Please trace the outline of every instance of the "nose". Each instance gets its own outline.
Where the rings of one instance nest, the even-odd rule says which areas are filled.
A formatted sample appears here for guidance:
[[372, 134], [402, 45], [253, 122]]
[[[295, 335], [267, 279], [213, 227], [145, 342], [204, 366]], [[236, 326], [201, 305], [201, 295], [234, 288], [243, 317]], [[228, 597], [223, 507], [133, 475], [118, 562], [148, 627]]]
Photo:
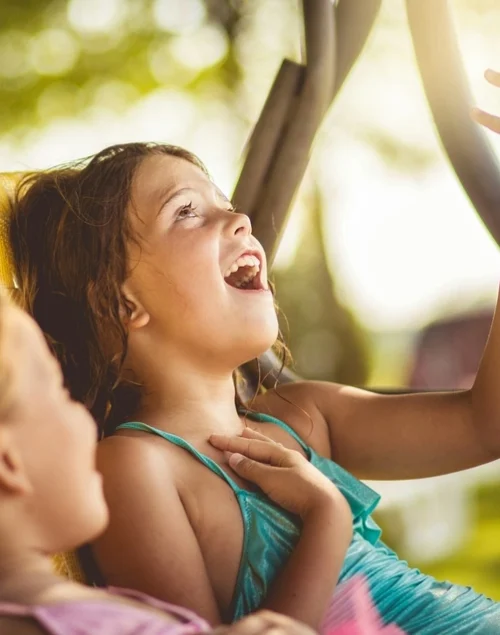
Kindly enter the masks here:
[[241, 235], [246, 236], [252, 234], [252, 225], [249, 216], [243, 213], [239, 212], [229, 212], [229, 218], [227, 227], [227, 231], [232, 235]]

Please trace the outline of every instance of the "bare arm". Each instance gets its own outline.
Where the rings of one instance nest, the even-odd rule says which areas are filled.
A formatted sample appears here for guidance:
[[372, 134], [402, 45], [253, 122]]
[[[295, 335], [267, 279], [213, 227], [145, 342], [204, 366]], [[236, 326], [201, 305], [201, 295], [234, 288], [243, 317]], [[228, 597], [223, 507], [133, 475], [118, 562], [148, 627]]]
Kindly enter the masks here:
[[301, 621], [318, 630], [336, 586], [352, 535], [352, 520], [339, 509], [339, 505], [329, 501], [305, 518], [300, 539], [287, 563], [274, 582], [263, 606]]
[[136, 589], [165, 601], [189, 608], [214, 625], [220, 624], [221, 620], [217, 604], [197, 540], [178, 494], [171, 474], [163, 455], [156, 452], [156, 448], [135, 439], [115, 438], [113, 446], [102, 444], [98, 452], [99, 469], [103, 472], [106, 498], [111, 511], [111, 521], [106, 533], [92, 546], [98, 563], [108, 584]]
[[319, 453], [332, 459], [360, 478], [386, 480], [429, 477], [470, 468], [500, 458], [500, 401], [497, 396], [500, 379], [497, 372], [500, 367], [500, 319], [498, 312], [474, 387], [468, 391], [398, 395], [382, 395], [363, 390], [326, 382], [300, 382], [281, 386], [275, 391], [270, 391], [254, 406], [286, 421]]

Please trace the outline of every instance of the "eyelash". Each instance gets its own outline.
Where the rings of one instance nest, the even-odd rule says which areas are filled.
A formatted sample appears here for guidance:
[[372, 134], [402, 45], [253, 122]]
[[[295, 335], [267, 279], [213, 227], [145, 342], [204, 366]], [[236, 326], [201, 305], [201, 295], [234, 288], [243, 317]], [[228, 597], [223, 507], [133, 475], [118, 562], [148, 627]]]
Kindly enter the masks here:
[[[176, 217], [176, 221], [182, 220], [196, 216], [198, 215], [196, 213], [197, 207], [193, 205], [192, 200], [190, 202], [182, 206], [178, 211]], [[239, 211], [236, 206], [231, 206], [227, 211], [232, 213], [236, 213]], [[184, 211], [188, 211], [192, 213], [192, 215], [186, 216], [182, 215]]]
[[[193, 205], [191, 201], [185, 205], [182, 206], [178, 211], [176, 216], [176, 220], [182, 220], [186, 218], [190, 218], [197, 215], [195, 212], [197, 208]], [[187, 210], [193, 214], [190, 216], [184, 216], [182, 212], [186, 212]]]

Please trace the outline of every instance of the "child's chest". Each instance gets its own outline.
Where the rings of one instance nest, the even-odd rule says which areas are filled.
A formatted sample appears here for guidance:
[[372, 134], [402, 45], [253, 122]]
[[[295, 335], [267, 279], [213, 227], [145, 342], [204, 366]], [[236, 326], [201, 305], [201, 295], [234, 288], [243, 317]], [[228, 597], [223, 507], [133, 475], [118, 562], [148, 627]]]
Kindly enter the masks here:
[[242, 557], [245, 534], [245, 525], [239, 497], [232, 489], [229, 484], [200, 464], [193, 469], [188, 480], [182, 490], [182, 497], [185, 509], [198, 541], [204, 560], [221, 612], [226, 615], [230, 609]]
[[[259, 493], [253, 485], [238, 478], [227, 466], [223, 455], [210, 452], [210, 457], [236, 481], [234, 488], [221, 476], [193, 456], [176, 449], [176, 472], [178, 479], [178, 488], [187, 514], [196, 536], [222, 615], [228, 619], [241, 565], [245, 560], [244, 548], [251, 546], [254, 550], [259, 536], [254, 535], [256, 527], [255, 506], [257, 502], [260, 511], [258, 525], [265, 533], [266, 514], [261, 511], [267, 507], [274, 516], [282, 511], [271, 501]], [[252, 493], [246, 494], [243, 490], [248, 490]]]

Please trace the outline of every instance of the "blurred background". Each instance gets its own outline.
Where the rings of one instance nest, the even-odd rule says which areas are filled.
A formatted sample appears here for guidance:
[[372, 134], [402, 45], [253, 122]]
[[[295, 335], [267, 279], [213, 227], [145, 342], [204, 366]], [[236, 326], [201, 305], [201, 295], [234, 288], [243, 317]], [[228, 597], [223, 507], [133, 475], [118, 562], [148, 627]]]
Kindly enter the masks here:
[[[489, 329], [500, 276], [500, 251], [478, 219], [449, 166], [438, 143], [415, 64], [402, 1], [386, 0], [367, 46], [322, 127], [274, 267], [279, 303], [288, 320], [282, 320], [298, 373], [306, 377], [379, 388], [463, 388], [471, 385]], [[220, 187], [230, 195], [238, 176], [246, 141], [283, 57], [299, 59], [301, 27], [298, 0], [0, 0], [0, 171], [41, 169], [94, 153], [109, 144], [138, 140], [156, 140], [182, 145], [199, 154]], [[384, 528], [386, 541], [413, 565], [439, 577], [467, 584], [500, 600], [500, 464], [495, 464], [456, 475], [421, 481], [371, 484], [384, 498], [377, 518]], [[486, 67], [500, 68], [500, 7], [497, 0], [452, 0], [461, 47], [475, 99], [483, 107], [500, 114], [500, 95], [482, 79]], [[490, 137], [500, 158], [500, 138]]]

